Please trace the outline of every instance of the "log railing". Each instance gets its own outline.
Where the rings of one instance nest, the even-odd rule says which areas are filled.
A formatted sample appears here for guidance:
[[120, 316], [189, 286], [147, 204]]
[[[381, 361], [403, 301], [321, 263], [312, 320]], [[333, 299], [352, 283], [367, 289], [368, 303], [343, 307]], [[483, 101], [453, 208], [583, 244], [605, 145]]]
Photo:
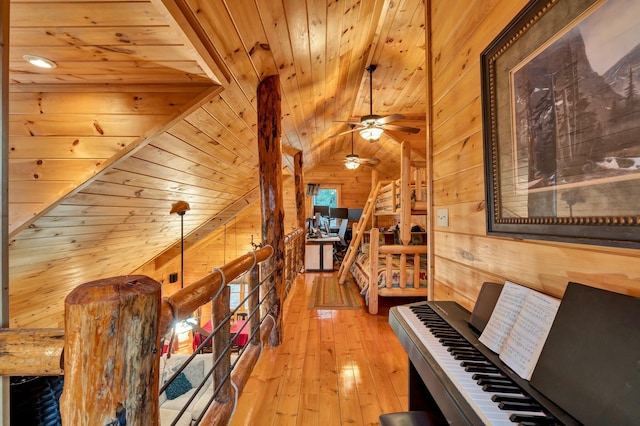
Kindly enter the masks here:
[[[400, 244], [380, 245], [380, 235], [379, 228], [372, 228], [370, 232], [369, 255], [369, 274], [370, 280], [366, 296], [369, 301], [369, 312], [376, 315], [378, 311], [378, 296], [426, 296], [427, 287], [420, 287], [421, 257], [425, 259], [428, 252], [428, 245], [404, 245]], [[379, 261], [384, 257], [385, 273], [385, 286], [380, 289], [378, 280], [379, 274]], [[407, 257], [413, 257], [413, 276], [410, 285], [407, 273]], [[399, 275], [399, 287], [394, 289], [392, 275], [397, 271]], [[394, 267], [394, 258], [399, 259], [399, 268]]]
[[[271, 279], [274, 271], [270, 271], [260, 280], [260, 264], [272, 257], [274, 248], [266, 246], [240, 257], [167, 297], [161, 296], [161, 284], [145, 276], [121, 276], [90, 282], [76, 287], [65, 299], [65, 329], [0, 329], [0, 376], [64, 376], [64, 387], [59, 406], [63, 425], [115, 424], [138, 425], [157, 424], [159, 417], [159, 379], [160, 341], [179, 321], [187, 319], [203, 305], [212, 303], [212, 332], [204, 344], [211, 342], [214, 367], [208, 374], [213, 376], [214, 395], [198, 420], [208, 424], [226, 424], [233, 413], [234, 403], [247, 381], [264, 345], [268, 342], [276, 322], [271, 316], [269, 306], [261, 306], [261, 302], [278, 284]], [[251, 338], [232, 367], [229, 351], [233, 338], [230, 334], [229, 320], [233, 314], [229, 309], [229, 282], [248, 271], [249, 277], [249, 317], [246, 323]], [[289, 239], [286, 256], [287, 279], [292, 281], [299, 268], [295, 264], [301, 261], [293, 251], [300, 251], [298, 239], [305, 234], [298, 229]]]

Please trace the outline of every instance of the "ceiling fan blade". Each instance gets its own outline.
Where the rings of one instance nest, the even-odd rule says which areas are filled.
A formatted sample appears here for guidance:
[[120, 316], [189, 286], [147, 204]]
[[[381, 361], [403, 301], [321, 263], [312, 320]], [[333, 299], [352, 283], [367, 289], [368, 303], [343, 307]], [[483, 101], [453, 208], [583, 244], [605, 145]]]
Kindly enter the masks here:
[[333, 122], [346, 123], [352, 124], [355, 125], [360, 125], [361, 123], [361, 121], [347, 120], [332, 120]]
[[386, 116], [376, 120], [376, 124], [386, 124], [391, 122], [394, 121], [400, 120], [405, 118], [406, 117], [400, 114], [391, 114], [393, 115]]
[[415, 134], [420, 132], [420, 128], [409, 127], [391, 124], [387, 124], [382, 127], [386, 130], [400, 131], [403, 132]]
[[381, 161], [377, 158], [361, 158], [357, 161], [361, 164], [367, 165], [370, 166], [374, 166], [376, 165]]
[[354, 128], [341, 132], [328, 136], [328, 138], [332, 138], [343, 135], [351, 133], [356, 131], [360, 129], [358, 128]]

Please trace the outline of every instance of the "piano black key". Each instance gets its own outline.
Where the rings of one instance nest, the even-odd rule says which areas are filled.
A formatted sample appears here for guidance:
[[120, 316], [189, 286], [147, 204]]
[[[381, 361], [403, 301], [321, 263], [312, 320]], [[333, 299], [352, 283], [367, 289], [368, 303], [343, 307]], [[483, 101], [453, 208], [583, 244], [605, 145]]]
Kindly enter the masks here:
[[454, 347], [467, 347], [469, 346], [468, 342], [456, 341], [449, 340], [443, 339], [439, 339], [441, 343], [445, 346]]
[[426, 322], [428, 327], [434, 331], [434, 332], [455, 333], [455, 330], [448, 324], [428, 319], [426, 319], [422, 322]]
[[514, 411], [543, 411], [542, 407], [538, 404], [534, 402], [528, 403], [503, 402], [502, 402], [501, 401], [498, 405], [499, 408], [503, 410]]
[[484, 357], [480, 355], [459, 353], [458, 354], [454, 354], [452, 353], [454, 359], [459, 360], [481, 360], [485, 359]]
[[457, 336], [449, 332], [445, 332], [437, 330], [431, 330], [432, 334], [437, 337], [439, 338], [443, 338], [455, 340], [462, 340]]
[[514, 413], [509, 416], [510, 421], [518, 423], [529, 422], [534, 425], [552, 425], [557, 424], [555, 418], [544, 415], [526, 414], [522, 414]]
[[510, 379], [502, 373], [501, 372], [499, 373], [493, 373], [487, 374], [479, 373], [475, 373], [472, 375], [472, 379], [478, 381], [476, 380], [484, 379], [499, 378]]
[[483, 366], [491, 367], [495, 367], [492, 363], [487, 360], [481, 360], [477, 361], [472, 360], [468, 361], [463, 361], [459, 364], [463, 367], [472, 366], [480, 366], [485, 367]]
[[443, 340], [450, 341], [460, 342], [465, 344], [465, 346], [469, 346], [469, 343], [463, 339], [461, 339], [457, 336], [454, 336], [450, 334], [447, 334], [434, 332], [433, 335], [438, 338]]
[[493, 384], [486, 384], [481, 386], [484, 392], [498, 393], [521, 394], [522, 390], [516, 385], [510, 385], [512, 386], [507, 385]]
[[501, 402], [535, 402], [531, 397], [524, 395], [525, 396], [505, 395], [492, 395], [491, 400], [498, 403]]
[[494, 378], [485, 378], [479, 379], [477, 380], [477, 384], [481, 386], [485, 385], [498, 384], [511, 384], [515, 383], [509, 378], [505, 377], [498, 377]]
[[431, 330], [433, 334], [437, 337], [442, 338], [446, 338], [456, 340], [466, 341], [466, 340], [462, 338], [457, 334], [455, 332], [449, 331], [435, 330]]
[[469, 356], [478, 358], [478, 360], [486, 360], [485, 356], [478, 352], [469, 351], [463, 350], [454, 350], [457, 349], [461, 349], [459, 348], [452, 347], [446, 349], [453, 349], [447, 351], [450, 352], [451, 356], [455, 356], [454, 357], [458, 355], [463, 356]]
[[482, 356], [486, 358], [481, 352], [474, 348], [470, 346], [468, 347], [457, 347], [447, 348], [447, 352], [448, 351], [454, 354], [457, 353], [466, 353], [477, 354]]
[[480, 372], [497, 372], [501, 371], [497, 368], [492, 366], [485, 366], [474, 365], [470, 366], [467, 366], [463, 369], [467, 372], [473, 373]]

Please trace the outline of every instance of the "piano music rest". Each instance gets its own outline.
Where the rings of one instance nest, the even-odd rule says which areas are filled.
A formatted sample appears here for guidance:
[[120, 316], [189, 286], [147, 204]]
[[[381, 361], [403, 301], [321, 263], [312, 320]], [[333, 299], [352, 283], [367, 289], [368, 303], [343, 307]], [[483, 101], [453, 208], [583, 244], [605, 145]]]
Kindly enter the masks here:
[[423, 411], [410, 411], [406, 412], [400, 412], [383, 414], [379, 416], [380, 426], [436, 426], [442, 424], [441, 420], [439, 418], [435, 418], [430, 413]]

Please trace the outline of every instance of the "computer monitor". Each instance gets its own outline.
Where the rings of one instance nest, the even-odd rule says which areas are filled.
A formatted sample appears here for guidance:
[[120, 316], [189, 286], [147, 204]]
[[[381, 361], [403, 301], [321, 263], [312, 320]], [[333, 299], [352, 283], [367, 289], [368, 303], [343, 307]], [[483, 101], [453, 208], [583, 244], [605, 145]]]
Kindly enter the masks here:
[[340, 219], [348, 219], [348, 209], [346, 208], [345, 208], [334, 207], [330, 208], [330, 216], [331, 218]]
[[329, 206], [317, 205], [316, 205], [313, 210], [314, 216], [316, 213], [320, 213], [321, 216], [325, 217], [329, 217], [329, 212], [330, 210]]
[[358, 221], [362, 215], [363, 209], [355, 209], [349, 208], [348, 211], [348, 219], [352, 221]]

